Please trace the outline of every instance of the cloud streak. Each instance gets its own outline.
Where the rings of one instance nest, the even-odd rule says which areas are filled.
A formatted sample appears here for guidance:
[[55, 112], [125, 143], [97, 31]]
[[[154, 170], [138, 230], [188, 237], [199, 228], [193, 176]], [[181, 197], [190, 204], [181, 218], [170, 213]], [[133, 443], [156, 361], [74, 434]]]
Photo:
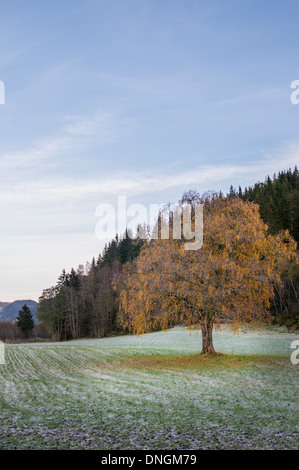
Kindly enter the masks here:
[[72, 151], [73, 152], [83, 148], [87, 150], [95, 145], [105, 145], [113, 142], [117, 140], [116, 122], [118, 118], [112, 113], [97, 113], [94, 117], [86, 116], [67, 116], [62, 119], [64, 126], [61, 132], [61, 136], [51, 138], [38, 141], [30, 148], [23, 151], [19, 151], [0, 155], [0, 169], [4, 170], [8, 169], [20, 169], [34, 167], [42, 164], [46, 162], [56, 162], [56, 165], [60, 165], [60, 157], [64, 157]]
[[0, 156], [0, 169], [19, 169], [35, 166], [36, 164], [40, 164], [47, 160], [51, 160], [59, 155], [64, 152], [68, 151], [74, 147], [74, 143], [72, 139], [65, 137], [57, 138], [50, 140], [38, 142], [36, 145], [29, 149]]
[[[32, 182], [29, 187], [26, 182], [20, 181], [13, 189], [8, 185], [2, 185], [0, 192], [0, 205], [15, 202], [45, 202], [87, 200], [97, 198], [102, 200], [106, 197], [124, 194], [133, 197], [176, 189], [186, 189], [195, 187], [200, 191], [217, 190], [225, 184], [238, 184], [242, 181], [249, 185], [260, 179], [261, 175], [273, 174], [283, 168], [294, 167], [299, 160], [299, 142], [293, 142], [270, 154], [263, 156], [260, 160], [246, 164], [201, 165], [193, 168], [171, 172], [168, 168], [133, 172], [124, 171], [114, 174], [103, 174], [95, 175], [91, 178], [73, 178], [61, 177], [45, 178], [41, 181]], [[40, 157], [41, 151], [46, 159], [64, 148], [71, 148], [71, 143], [67, 140], [62, 139], [40, 148], [40, 152], [30, 153], [24, 157], [27, 162], [33, 162], [36, 157]], [[10, 164], [20, 163], [17, 158], [14, 160], [10, 160]]]

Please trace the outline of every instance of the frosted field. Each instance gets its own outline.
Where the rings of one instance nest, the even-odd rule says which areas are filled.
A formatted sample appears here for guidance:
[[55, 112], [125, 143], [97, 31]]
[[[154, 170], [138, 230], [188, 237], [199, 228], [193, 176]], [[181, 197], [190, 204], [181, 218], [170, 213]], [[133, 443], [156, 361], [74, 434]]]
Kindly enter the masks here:
[[298, 449], [299, 395], [299, 366], [290, 363], [291, 344], [298, 336], [271, 330], [246, 330], [235, 336], [227, 328], [214, 335], [214, 348], [225, 355], [209, 359], [196, 354], [201, 350], [201, 335], [177, 326], [167, 332], [144, 335], [140, 337], [130, 336], [100, 339], [80, 340], [62, 343], [40, 343], [5, 346], [6, 365], [0, 365], [0, 449], [148, 449], [152, 450], [167, 449]]

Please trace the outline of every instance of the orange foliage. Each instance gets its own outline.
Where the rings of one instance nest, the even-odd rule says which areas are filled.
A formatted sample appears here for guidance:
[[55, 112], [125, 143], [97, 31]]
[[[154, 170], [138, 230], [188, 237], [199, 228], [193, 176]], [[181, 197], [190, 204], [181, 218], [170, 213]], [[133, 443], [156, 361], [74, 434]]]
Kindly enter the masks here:
[[273, 295], [273, 282], [279, 282], [279, 265], [283, 259], [295, 257], [296, 244], [287, 231], [274, 237], [268, 233], [268, 228], [261, 219], [257, 205], [237, 198], [224, 199], [215, 195], [204, 200], [204, 235], [203, 246], [200, 250], [186, 251], [182, 240], [153, 240], [145, 246], [136, 260], [125, 267], [123, 276], [118, 287], [121, 312], [120, 322], [132, 332], [139, 334], [158, 328], [165, 329], [170, 326], [182, 322], [187, 323], [190, 327], [195, 325], [202, 329], [203, 337], [203, 352], [214, 352], [212, 341], [212, 328], [225, 318], [231, 320], [233, 328], [238, 328], [242, 323], [250, 321], [257, 322], [269, 319], [269, 301]]

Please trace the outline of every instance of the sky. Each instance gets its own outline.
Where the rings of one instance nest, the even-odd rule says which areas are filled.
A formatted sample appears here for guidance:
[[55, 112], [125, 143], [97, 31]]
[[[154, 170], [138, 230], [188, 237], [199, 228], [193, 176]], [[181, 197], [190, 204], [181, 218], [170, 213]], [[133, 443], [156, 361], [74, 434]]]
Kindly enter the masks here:
[[295, 0], [209, 0], [58, 0], [0, 0], [0, 80], [5, 87], [5, 104], [0, 104], [0, 301], [13, 301], [17, 299], [38, 299], [44, 289], [54, 285], [63, 269], [68, 271], [97, 257], [109, 239], [97, 237], [96, 226], [99, 220], [99, 205], [110, 204], [118, 215], [119, 197], [126, 198], [127, 207], [139, 203], [149, 209], [150, 205], [176, 202], [185, 190], [194, 189], [202, 193], [208, 190], [228, 192], [230, 185], [245, 187], [299, 163], [299, 106], [291, 103], [291, 82], [299, 79], [299, 3]]

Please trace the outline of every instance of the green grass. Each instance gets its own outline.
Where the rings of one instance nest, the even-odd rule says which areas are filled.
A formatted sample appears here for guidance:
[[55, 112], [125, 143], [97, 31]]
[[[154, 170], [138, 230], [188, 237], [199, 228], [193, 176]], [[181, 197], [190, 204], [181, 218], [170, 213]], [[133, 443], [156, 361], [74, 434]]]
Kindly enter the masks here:
[[247, 330], [235, 336], [227, 328], [215, 335], [214, 343], [217, 350], [226, 355], [209, 358], [200, 355], [201, 334], [190, 333], [184, 328], [175, 328], [165, 332], [136, 336], [71, 341], [66, 343], [41, 343], [5, 345], [6, 365], [0, 365], [0, 410], [1, 416], [0, 449], [148, 449], [152, 450], [167, 449], [189, 450], [202, 449], [298, 449], [298, 390], [299, 366], [290, 363], [291, 343], [299, 335], [282, 333], [278, 330]]

